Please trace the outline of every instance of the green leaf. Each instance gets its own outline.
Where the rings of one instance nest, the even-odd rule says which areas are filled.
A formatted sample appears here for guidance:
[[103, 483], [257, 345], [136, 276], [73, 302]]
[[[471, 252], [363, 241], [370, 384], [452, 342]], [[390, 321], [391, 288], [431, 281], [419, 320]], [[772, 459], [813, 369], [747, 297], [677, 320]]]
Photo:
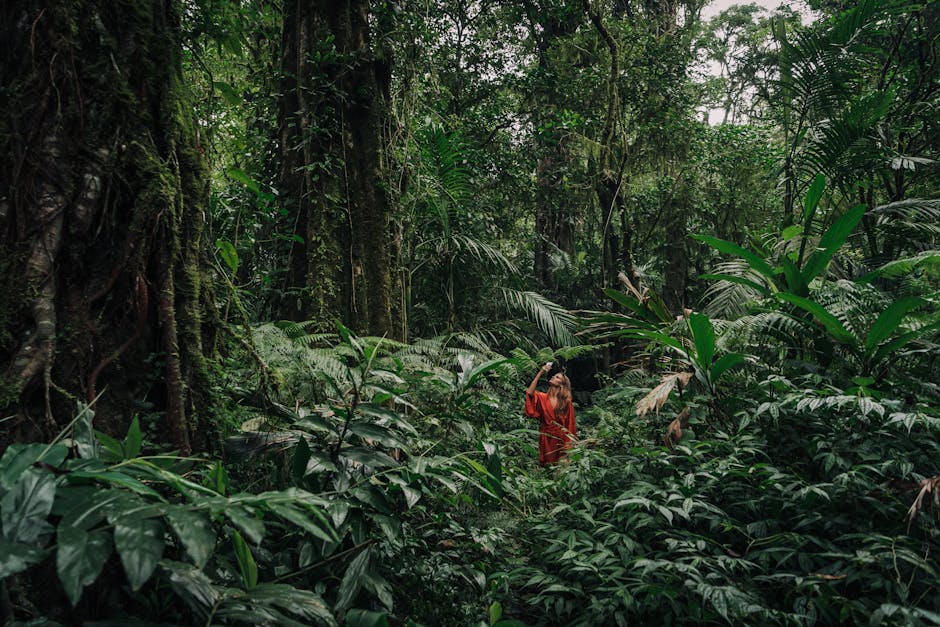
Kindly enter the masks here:
[[698, 277], [704, 280], [725, 281], [750, 287], [762, 295], [768, 296], [772, 293], [767, 287], [744, 277], [734, 275], [720, 274], [705, 274]]
[[237, 273], [239, 265], [239, 259], [237, 251], [232, 243], [226, 240], [217, 239], [215, 243], [217, 249], [220, 255], [233, 274], [233, 275]]
[[218, 493], [223, 495], [227, 494], [230, 486], [227, 473], [221, 461], [216, 461], [209, 473], [208, 478], [210, 482], [209, 486]]
[[307, 466], [311, 456], [311, 450], [304, 437], [300, 437], [291, 457], [291, 474], [296, 485], [307, 473]]
[[870, 352], [879, 344], [890, 336], [898, 327], [909, 312], [925, 304], [923, 299], [915, 297], [909, 297], [895, 301], [882, 312], [871, 327], [867, 336], [865, 346], [866, 352]]
[[257, 585], [258, 579], [258, 571], [256, 563], [249, 547], [237, 530], [233, 530], [232, 535], [233, 543], [237, 561], [246, 589], [250, 589]]
[[256, 193], [256, 194], [261, 192], [261, 188], [259, 183], [245, 172], [237, 168], [230, 167], [225, 170], [226, 175], [235, 180], [245, 185], [250, 190]]
[[192, 511], [180, 506], [168, 506], [165, 511], [166, 517], [171, 527], [183, 545], [196, 566], [202, 568], [212, 554], [216, 543], [216, 535], [208, 516], [201, 512]]
[[345, 458], [374, 468], [393, 467], [398, 465], [397, 461], [388, 455], [366, 447], [348, 447], [340, 450], [340, 456]]
[[872, 359], [872, 363], [877, 363], [888, 357], [894, 352], [900, 349], [907, 344], [927, 334], [940, 328], [940, 322], [930, 324], [910, 332], [901, 335], [885, 343], [878, 348]]
[[49, 553], [42, 549], [18, 543], [9, 543], [0, 539], [0, 580], [23, 571], [35, 564], [43, 560]]
[[163, 554], [164, 546], [164, 528], [160, 521], [152, 518], [126, 518], [122, 517], [114, 524], [114, 544], [120, 558], [132, 590], [137, 591], [151, 576]]
[[825, 176], [819, 172], [807, 192], [804, 203], [803, 218], [802, 222], [805, 228], [809, 227], [817, 208], [826, 184]]
[[784, 255], [781, 258], [781, 264], [780, 268], [783, 273], [786, 280], [788, 291], [800, 297], [805, 297], [809, 292], [808, 286], [804, 278], [796, 264], [788, 257]]
[[815, 277], [824, 272], [832, 258], [853, 231], [866, 212], [866, 205], [859, 205], [854, 207], [832, 224], [820, 240], [817, 251], [809, 257], [802, 270], [802, 276], [805, 283], [810, 283]]
[[717, 238], [705, 235], [691, 235], [693, 239], [706, 243], [720, 252], [739, 257], [745, 260], [751, 268], [766, 278], [769, 282], [773, 283], [775, 273], [767, 261], [752, 252], [745, 249], [733, 243]]
[[802, 297], [787, 293], [777, 293], [777, 298], [794, 305], [813, 315], [819, 323], [821, 323], [833, 338], [840, 342], [851, 344], [855, 344], [855, 338], [835, 316], [819, 304]]
[[[340, 540], [329, 524], [324, 514], [315, 510], [313, 505], [306, 505], [304, 510], [287, 503], [272, 502], [267, 506], [273, 513], [294, 524], [298, 527], [327, 542], [336, 542]], [[312, 518], [309, 514], [313, 514]]]
[[366, 547], [351, 562], [344, 575], [340, 585], [335, 606], [335, 610], [340, 611], [347, 609], [355, 599], [362, 587], [367, 572], [369, 568], [371, 556], [371, 547]]
[[488, 615], [489, 613], [489, 625], [495, 625], [502, 617], [502, 612], [503, 614], [502, 605], [497, 601], [495, 601], [490, 604]]
[[714, 329], [710, 319], [705, 315], [694, 311], [688, 318], [688, 324], [695, 345], [698, 364], [701, 370], [706, 371], [708, 370], [713, 360], [716, 347]]
[[27, 444], [11, 444], [6, 448], [0, 461], [0, 491], [5, 492], [14, 486], [24, 471], [38, 461], [58, 467], [63, 462], [68, 453], [68, 449], [65, 445]]
[[351, 421], [348, 426], [349, 431], [363, 438], [378, 442], [383, 445], [392, 448], [406, 448], [406, 443], [396, 434], [385, 427], [360, 421]]
[[3, 537], [12, 542], [34, 543], [41, 534], [51, 528], [46, 520], [52, 508], [56, 492], [55, 477], [47, 471], [30, 468], [21, 474], [15, 485], [0, 501], [0, 523], [2, 523]]
[[123, 442], [124, 448], [124, 458], [127, 459], [135, 458], [140, 454], [142, 445], [142, 434], [137, 416], [134, 416], [128, 429], [127, 434]]
[[241, 506], [229, 506], [224, 509], [225, 515], [240, 529], [241, 529], [252, 543], [259, 544], [263, 538], [265, 530], [263, 521]]
[[74, 421], [73, 432], [73, 439], [75, 447], [79, 457], [83, 459], [98, 459], [99, 443], [93, 428], [93, 421], [95, 413], [86, 404], [78, 403], [78, 415]]
[[112, 547], [110, 535], [103, 531], [88, 532], [71, 526], [66, 525], [58, 527], [56, 565], [59, 578], [72, 605], [76, 606], [81, 597], [83, 588], [96, 580], [111, 553]]
[[388, 627], [388, 621], [387, 614], [383, 612], [378, 612], [361, 609], [351, 609], [347, 612], [346, 619], [346, 627]]
[[222, 95], [225, 102], [231, 106], [236, 106], [242, 103], [242, 98], [236, 89], [230, 83], [219, 81], [214, 81], [212, 84], [214, 88], [219, 90]]
[[727, 353], [715, 361], [709, 372], [709, 378], [713, 384], [717, 383], [721, 376], [728, 370], [742, 363], [746, 360], [745, 356], [737, 353]]

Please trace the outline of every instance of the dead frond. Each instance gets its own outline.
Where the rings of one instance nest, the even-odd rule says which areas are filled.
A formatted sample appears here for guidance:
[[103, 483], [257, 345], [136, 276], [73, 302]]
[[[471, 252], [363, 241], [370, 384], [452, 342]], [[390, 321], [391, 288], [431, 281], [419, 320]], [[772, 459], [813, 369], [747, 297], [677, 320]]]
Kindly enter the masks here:
[[[932, 493], [932, 501], [940, 517], [940, 476], [937, 476], [925, 479], [921, 482], [921, 488], [915, 500], [908, 511], [908, 532], [913, 521], [917, 514], [923, 509], [925, 498]], [[929, 505], [930, 500], [928, 497], [927, 501]]]
[[662, 378], [660, 383], [638, 402], [636, 409], [637, 416], [642, 417], [651, 412], [658, 413], [664, 405], [672, 391], [678, 389], [680, 392], [689, 382], [692, 376], [692, 372], [674, 372], [665, 374]]
[[665, 445], [671, 452], [675, 444], [676, 445], [681, 441], [683, 434], [683, 428], [688, 428], [690, 413], [690, 408], [686, 406], [669, 425], [663, 439]]

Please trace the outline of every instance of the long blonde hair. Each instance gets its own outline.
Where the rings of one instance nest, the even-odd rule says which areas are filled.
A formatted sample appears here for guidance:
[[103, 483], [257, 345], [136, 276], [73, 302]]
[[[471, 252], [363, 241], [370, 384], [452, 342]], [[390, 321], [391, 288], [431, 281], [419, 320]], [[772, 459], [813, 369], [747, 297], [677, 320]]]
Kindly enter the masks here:
[[559, 373], [555, 376], [561, 376], [561, 383], [558, 385], [549, 385], [549, 389], [548, 393], [549, 397], [554, 399], [556, 414], [560, 412], [566, 412], [572, 403], [571, 384], [569, 379], [564, 373]]

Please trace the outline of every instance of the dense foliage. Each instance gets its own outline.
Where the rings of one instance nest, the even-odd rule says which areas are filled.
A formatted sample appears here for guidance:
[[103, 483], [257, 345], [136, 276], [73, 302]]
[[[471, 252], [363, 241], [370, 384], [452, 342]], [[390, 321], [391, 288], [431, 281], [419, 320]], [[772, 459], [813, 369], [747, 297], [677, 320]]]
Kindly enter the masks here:
[[[627, 625], [631, 624], [940, 625], [940, 184], [936, 162], [940, 139], [940, 2], [810, 2], [805, 13], [737, 5], [708, 19], [699, 0], [667, 2], [528, 0], [524, 2], [184, 0], [159, 26], [187, 90], [149, 65], [115, 111], [146, 119], [146, 78], [172, 94], [153, 106], [190, 111], [198, 123], [185, 126], [198, 167], [181, 173], [158, 123], [146, 131], [159, 181], [175, 176], [201, 192], [202, 225], [169, 243], [139, 231], [154, 259], [126, 277], [119, 260], [98, 249], [95, 300], [48, 277], [59, 267], [77, 276], [90, 262], [48, 254], [49, 220], [25, 228], [23, 195], [0, 196], [4, 273], [26, 259], [27, 280], [2, 279], [13, 297], [0, 312], [0, 623], [25, 624]], [[522, 416], [522, 390], [547, 360], [563, 366], [574, 381], [579, 440], [559, 466], [537, 466], [537, 423]], [[115, 203], [136, 184], [109, 161], [76, 206]], [[24, 51], [33, 32], [79, 56], [89, 34], [46, 38], [42, 11], [32, 6], [11, 24]], [[0, 127], [0, 145], [29, 164], [32, 136], [12, 114]], [[112, 326], [130, 337], [99, 346], [81, 342], [82, 322], [63, 318], [84, 302], [97, 336]], [[20, 86], [42, 87], [45, 74], [15, 75], [2, 102], [20, 102]], [[42, 366], [18, 371], [33, 332], [44, 347]], [[104, 33], [123, 9], [80, 17]], [[112, 118], [69, 105], [67, 112], [108, 128]], [[104, 211], [96, 232], [117, 229], [121, 218]], [[67, 220], [54, 231], [63, 242], [81, 235]], [[85, 75], [54, 64], [79, 92]], [[183, 347], [167, 332], [179, 317]]]

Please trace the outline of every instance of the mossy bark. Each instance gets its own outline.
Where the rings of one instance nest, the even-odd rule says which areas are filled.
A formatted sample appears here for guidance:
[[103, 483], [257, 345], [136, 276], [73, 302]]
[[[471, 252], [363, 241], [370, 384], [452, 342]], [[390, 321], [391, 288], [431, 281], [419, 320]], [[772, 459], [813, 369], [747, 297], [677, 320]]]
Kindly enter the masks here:
[[0, 7], [0, 38], [8, 60], [2, 67], [0, 139], [0, 188], [10, 191], [0, 199], [0, 258], [4, 258], [3, 290], [16, 295], [15, 302], [0, 308], [0, 363], [4, 411], [18, 418], [3, 425], [0, 442], [49, 434], [71, 418], [75, 400], [95, 401], [97, 428], [119, 433], [130, 419], [133, 404], [148, 401], [166, 413], [168, 440], [186, 454], [190, 451], [191, 410], [208, 375], [201, 342], [205, 332], [200, 314], [208, 295], [201, 268], [207, 199], [205, 167], [182, 75], [180, 39], [180, 4], [175, 0], [75, 0], [57, 3], [28, 0]]
[[281, 313], [292, 319], [316, 319], [322, 329], [331, 329], [338, 318], [361, 333], [397, 335], [391, 319], [392, 259], [391, 207], [382, 179], [382, 124], [386, 109], [389, 75], [387, 58], [374, 53], [370, 39], [369, 2], [357, 0], [311, 2], [286, 1], [281, 63], [283, 76], [280, 133], [282, 155], [281, 192], [295, 218], [295, 234], [300, 236], [292, 249]]

